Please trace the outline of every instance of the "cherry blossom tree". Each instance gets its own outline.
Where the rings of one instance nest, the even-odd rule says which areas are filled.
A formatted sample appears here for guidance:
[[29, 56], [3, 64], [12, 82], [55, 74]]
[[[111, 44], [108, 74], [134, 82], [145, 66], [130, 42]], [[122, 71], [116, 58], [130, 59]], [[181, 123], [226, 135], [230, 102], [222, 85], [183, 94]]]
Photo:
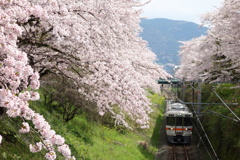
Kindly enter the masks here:
[[[33, 5], [27, 1], [21, 0], [2, 0], [0, 3], [1, 10], [0, 11], [0, 50], [1, 54], [0, 58], [1, 60], [0, 75], [0, 106], [5, 109], [8, 116], [12, 118], [21, 117], [23, 121], [22, 126], [19, 130], [19, 132], [24, 133], [29, 133], [31, 129], [28, 122], [31, 122], [34, 126], [35, 129], [39, 131], [42, 142], [39, 142], [35, 145], [30, 145], [30, 151], [35, 152], [40, 151], [44, 147], [47, 151], [45, 158], [52, 160], [56, 158], [55, 148], [58, 148], [58, 151], [62, 153], [67, 159], [76, 159], [72, 156], [68, 145], [64, 144], [64, 138], [56, 134], [42, 116], [32, 110], [29, 106], [28, 101], [34, 101], [39, 99], [39, 94], [33, 90], [38, 89], [40, 85], [39, 80], [39, 76], [38, 72], [34, 72], [32, 68], [28, 63], [28, 59], [27, 54], [19, 49], [17, 45], [18, 37], [20, 37], [24, 31], [22, 27], [18, 24], [28, 21], [31, 16], [38, 17], [43, 20], [47, 19], [45, 11], [41, 7], [37, 5]], [[2, 136], [0, 136], [0, 142], [2, 142]]]
[[87, 99], [96, 102], [100, 116], [110, 111], [116, 120], [116, 124], [122, 124], [129, 127], [124, 118], [128, 116], [139, 124], [143, 128], [147, 127], [148, 119], [148, 114], [151, 110], [149, 101], [146, 97], [146, 88], [158, 88], [156, 82], [159, 77], [165, 78], [169, 76], [160, 66], [155, 63], [156, 55], [151, 52], [147, 47], [147, 43], [138, 36], [141, 29], [139, 25], [140, 19], [139, 20], [140, 11], [136, 8], [142, 5], [138, 0], [106, 0], [102, 1], [90, 0], [79, 0], [37, 1], [31, 0], [31, 2], [42, 6], [48, 14], [48, 19], [45, 21], [34, 18], [30, 19], [27, 23], [22, 24], [26, 32], [19, 39], [19, 46], [27, 53], [33, 68], [43, 75], [49, 72], [62, 75], [74, 80], [78, 87], [78, 91], [87, 97]]
[[191, 80], [200, 78], [207, 82], [222, 81], [232, 81], [239, 80], [240, 76], [239, 51], [239, 24], [240, 15], [239, 10], [240, 4], [239, 0], [225, 0], [222, 7], [214, 11], [203, 16], [203, 23], [209, 27], [207, 35], [199, 38], [194, 39], [188, 42], [184, 42], [184, 44], [180, 51], [181, 61], [182, 61], [180, 69], [176, 74], [180, 77], [186, 77]]
[[140, 20], [139, 18], [140, 10], [136, 9], [143, 4], [136, 0], [65, 0], [0, 0], [0, 50], [1, 54], [0, 81], [0, 107], [4, 109], [9, 117], [14, 118], [18, 116], [22, 118], [23, 122], [19, 132], [25, 133], [29, 133], [35, 128], [40, 134], [41, 141], [29, 146], [31, 152], [38, 152], [45, 148], [47, 152], [45, 156], [48, 159], [56, 159], [55, 149], [68, 159], [75, 159], [71, 154], [69, 147], [65, 142], [64, 138], [56, 134], [55, 132], [41, 115], [32, 110], [29, 106], [28, 101], [34, 101], [39, 99], [39, 94], [34, 91], [40, 87], [39, 78], [50, 72], [67, 77], [77, 85], [77, 90], [91, 101], [97, 103], [99, 115], [103, 115], [109, 111], [116, 120], [116, 124], [122, 124], [130, 128], [125, 120], [126, 116], [138, 123], [141, 128], [148, 128], [148, 113], [151, 112], [150, 103], [146, 96], [146, 89], [150, 88], [154, 89], [158, 88], [156, 82], [159, 77], [165, 78], [169, 75], [159, 66], [155, 62], [156, 57], [147, 47], [147, 43], [138, 36], [141, 29], [139, 25]]

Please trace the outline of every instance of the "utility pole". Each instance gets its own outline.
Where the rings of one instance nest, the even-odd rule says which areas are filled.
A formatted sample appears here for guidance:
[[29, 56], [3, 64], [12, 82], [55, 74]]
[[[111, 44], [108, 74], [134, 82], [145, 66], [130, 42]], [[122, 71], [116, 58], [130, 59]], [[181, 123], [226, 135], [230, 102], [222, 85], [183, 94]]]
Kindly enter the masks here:
[[198, 86], [197, 95], [198, 99], [197, 112], [199, 114], [201, 110], [201, 91], [202, 93], [201, 86], [201, 80], [198, 80]]
[[185, 84], [185, 80], [183, 78], [182, 89], [182, 101], [186, 102], [185, 101], [185, 91], [186, 87]]
[[195, 83], [193, 81], [192, 83], [192, 101], [194, 104], [195, 100], [195, 92], [194, 87]]

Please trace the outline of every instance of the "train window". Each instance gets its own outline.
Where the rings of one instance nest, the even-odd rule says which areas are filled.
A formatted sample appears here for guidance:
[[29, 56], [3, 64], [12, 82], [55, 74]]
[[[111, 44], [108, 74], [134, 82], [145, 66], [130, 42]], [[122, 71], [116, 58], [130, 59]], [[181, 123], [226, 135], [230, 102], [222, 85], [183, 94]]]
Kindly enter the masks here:
[[184, 126], [192, 126], [192, 122], [190, 117], [185, 117], [184, 120]]
[[176, 126], [182, 126], [182, 119], [183, 121], [182, 117], [176, 117]]
[[175, 126], [175, 117], [166, 117], [166, 124], [168, 125]]

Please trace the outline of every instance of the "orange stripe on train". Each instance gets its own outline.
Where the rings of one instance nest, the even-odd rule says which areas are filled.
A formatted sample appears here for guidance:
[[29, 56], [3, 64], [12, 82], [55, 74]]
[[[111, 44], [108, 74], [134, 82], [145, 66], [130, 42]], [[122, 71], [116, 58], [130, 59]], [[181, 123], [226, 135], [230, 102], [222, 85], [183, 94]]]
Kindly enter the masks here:
[[185, 129], [190, 130], [194, 130], [191, 128], [166, 128], [166, 130], [187, 130]]

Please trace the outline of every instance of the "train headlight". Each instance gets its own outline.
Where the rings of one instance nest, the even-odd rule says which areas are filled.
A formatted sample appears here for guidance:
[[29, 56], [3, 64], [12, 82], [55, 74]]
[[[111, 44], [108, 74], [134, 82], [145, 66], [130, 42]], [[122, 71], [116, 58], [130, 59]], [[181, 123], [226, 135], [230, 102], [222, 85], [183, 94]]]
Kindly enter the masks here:
[[170, 129], [173, 130], [173, 128]]

